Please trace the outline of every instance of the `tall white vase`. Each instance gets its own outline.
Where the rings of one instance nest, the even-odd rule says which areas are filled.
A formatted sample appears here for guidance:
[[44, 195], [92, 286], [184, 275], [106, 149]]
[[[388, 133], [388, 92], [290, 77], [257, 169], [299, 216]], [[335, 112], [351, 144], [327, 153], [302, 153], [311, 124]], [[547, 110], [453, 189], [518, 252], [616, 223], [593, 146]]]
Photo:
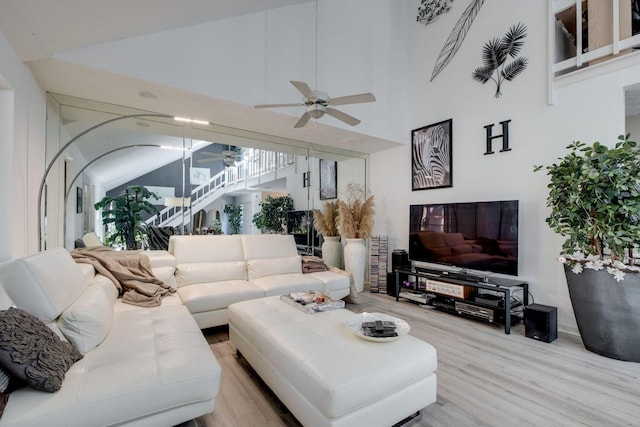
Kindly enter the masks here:
[[345, 270], [351, 273], [353, 277], [355, 287], [357, 292], [362, 292], [364, 285], [365, 268], [366, 262], [366, 248], [364, 244], [364, 239], [346, 239], [346, 245], [344, 249], [344, 258]]
[[342, 268], [342, 260], [343, 258], [342, 253], [343, 249], [340, 240], [340, 236], [330, 236], [328, 237], [323, 237], [324, 241], [321, 247], [322, 253], [322, 258], [326, 265], [338, 268]]

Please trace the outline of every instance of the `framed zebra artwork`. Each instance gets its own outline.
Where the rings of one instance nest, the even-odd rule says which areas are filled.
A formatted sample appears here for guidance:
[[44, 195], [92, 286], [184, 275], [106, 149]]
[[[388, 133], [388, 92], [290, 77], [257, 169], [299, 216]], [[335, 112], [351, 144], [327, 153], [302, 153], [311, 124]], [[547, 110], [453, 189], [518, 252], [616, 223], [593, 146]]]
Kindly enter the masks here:
[[412, 130], [412, 191], [448, 187], [452, 187], [452, 119], [450, 119]]

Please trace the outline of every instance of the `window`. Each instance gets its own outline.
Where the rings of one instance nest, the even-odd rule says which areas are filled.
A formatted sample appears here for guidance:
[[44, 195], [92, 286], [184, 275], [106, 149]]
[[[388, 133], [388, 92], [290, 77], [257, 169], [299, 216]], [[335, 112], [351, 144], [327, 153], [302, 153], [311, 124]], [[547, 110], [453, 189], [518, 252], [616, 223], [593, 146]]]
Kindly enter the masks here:
[[552, 0], [552, 14], [554, 46], [553, 59], [553, 73], [555, 77], [629, 54], [640, 52], [640, 0]]

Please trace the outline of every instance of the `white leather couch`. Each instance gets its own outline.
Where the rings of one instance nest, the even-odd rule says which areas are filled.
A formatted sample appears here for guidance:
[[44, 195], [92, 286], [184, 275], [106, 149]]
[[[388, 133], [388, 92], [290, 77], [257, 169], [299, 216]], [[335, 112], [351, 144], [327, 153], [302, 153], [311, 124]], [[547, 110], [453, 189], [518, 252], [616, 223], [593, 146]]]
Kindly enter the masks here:
[[350, 294], [351, 276], [341, 269], [303, 274], [301, 257], [298, 253], [294, 238], [290, 235], [195, 235], [191, 236], [170, 236], [168, 252], [154, 251], [149, 254], [155, 276], [169, 283], [175, 282], [180, 300], [189, 310], [201, 329], [228, 324], [228, 306], [236, 302], [299, 291], [320, 291], [338, 299], [344, 298]]
[[66, 250], [59, 248], [0, 264], [0, 283], [13, 304], [43, 321], [63, 339], [69, 341], [83, 354], [83, 358], [71, 366], [59, 390], [52, 393], [36, 390], [27, 386], [12, 392], [0, 421], [0, 427], [36, 427], [147, 426], [172, 426], [213, 411], [215, 398], [220, 388], [221, 369], [194, 319], [176, 296], [167, 297], [161, 307], [145, 308], [124, 304], [117, 300], [117, 289], [105, 276], [95, 275], [93, 266], [76, 264]]

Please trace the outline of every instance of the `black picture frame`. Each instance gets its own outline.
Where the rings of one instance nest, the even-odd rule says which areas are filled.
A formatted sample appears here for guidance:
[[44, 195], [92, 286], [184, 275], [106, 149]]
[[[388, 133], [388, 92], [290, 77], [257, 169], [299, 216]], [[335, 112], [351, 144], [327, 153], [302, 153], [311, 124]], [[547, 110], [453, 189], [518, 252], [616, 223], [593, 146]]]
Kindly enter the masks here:
[[416, 129], [411, 131], [411, 146], [412, 162], [411, 169], [412, 191], [441, 188], [452, 187], [452, 118]]
[[319, 186], [320, 200], [329, 200], [337, 198], [337, 162], [333, 160], [319, 159]]
[[81, 213], [83, 212], [83, 190], [81, 187], [77, 187], [76, 190], [76, 213], [80, 214]]

